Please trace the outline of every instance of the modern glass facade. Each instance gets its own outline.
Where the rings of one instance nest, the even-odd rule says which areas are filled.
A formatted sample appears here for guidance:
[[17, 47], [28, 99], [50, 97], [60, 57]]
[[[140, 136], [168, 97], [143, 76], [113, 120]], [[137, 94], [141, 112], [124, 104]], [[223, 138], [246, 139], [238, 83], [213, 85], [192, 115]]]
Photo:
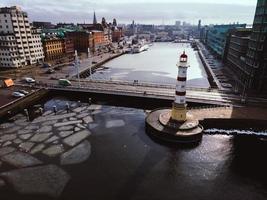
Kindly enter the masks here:
[[250, 40], [248, 46], [247, 56], [246, 63], [250, 70], [250, 75], [247, 81], [247, 89], [250, 89], [251, 92], [255, 91], [267, 93], [267, 43], [266, 39], [267, 35], [267, 0], [258, 0], [255, 16], [253, 24], [253, 28]]
[[233, 77], [236, 81], [236, 85], [239, 89], [241, 91], [244, 89], [246, 82], [249, 78], [249, 72], [250, 72], [248, 67], [246, 64], [246, 57], [248, 46], [249, 41], [252, 29], [238, 29], [231, 35], [230, 39], [227, 56], [226, 57], [226, 64], [228, 68], [229, 69], [230, 69], [233, 75]]
[[245, 28], [246, 26], [246, 24], [231, 24], [227, 25], [216, 25], [209, 29], [207, 36], [207, 43], [208, 47], [220, 57], [222, 58], [224, 54], [224, 51], [227, 37], [230, 31], [237, 28]]

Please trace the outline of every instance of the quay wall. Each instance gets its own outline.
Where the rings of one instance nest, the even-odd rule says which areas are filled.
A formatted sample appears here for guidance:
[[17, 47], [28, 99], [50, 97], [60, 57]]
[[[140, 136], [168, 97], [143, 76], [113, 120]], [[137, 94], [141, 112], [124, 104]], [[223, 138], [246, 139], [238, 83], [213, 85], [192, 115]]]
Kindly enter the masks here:
[[[37, 91], [23, 98], [14, 101], [4, 106], [0, 107], [0, 121], [5, 120], [14, 115], [22, 111], [26, 108], [28, 108], [36, 104], [42, 104], [46, 101], [56, 96], [63, 97], [72, 100], [85, 102], [89, 102], [90, 97], [92, 103], [114, 106], [129, 107], [146, 110], [152, 110], [164, 107], [171, 108], [173, 100], [163, 99], [159, 99], [139, 97], [126, 96], [105, 94], [93, 93], [88, 92], [88, 93], [77, 91], [62, 91], [56, 90], [38, 89]], [[235, 117], [225, 118], [221, 117], [215, 118], [211, 118], [207, 117], [200, 120], [200, 124], [204, 126], [205, 129], [213, 129], [211, 128], [224, 129], [257, 130], [262, 131], [267, 129], [267, 120], [263, 117], [257, 117], [259, 118], [254, 120], [252, 116], [244, 116], [244, 118]], [[196, 107], [201, 107], [205, 108], [209, 104], [189, 102], [188, 105], [189, 109]], [[212, 107], [217, 108], [214, 105]], [[221, 107], [223, 106], [218, 106], [217, 107]]]
[[249, 130], [266, 131], [267, 127], [267, 120], [261, 119], [250, 119], [248, 116], [248, 119], [229, 118], [229, 119], [218, 118], [214, 119], [208, 118], [201, 120], [200, 123], [206, 129], [210, 129], [214, 128], [219, 129], [233, 129], [242, 130], [244, 129]]
[[0, 122], [5, 119], [10, 117], [22, 111], [26, 108], [29, 107], [39, 100], [47, 96], [49, 91], [45, 89], [38, 89], [38, 90], [26, 96], [27, 97], [20, 98], [5, 105], [1, 107], [0, 108]]
[[201, 51], [200, 49], [198, 52], [199, 58], [200, 56], [201, 62], [202, 62], [206, 72], [208, 76], [208, 80], [212, 88], [216, 88], [221, 89], [220, 83], [219, 82], [215, 76], [215, 75], [210, 67], [206, 61], [202, 52]]
[[[90, 97], [94, 103], [103, 102], [109, 105], [115, 106], [130, 107], [147, 110], [152, 110], [161, 107], [171, 107], [173, 102], [173, 99], [159, 99], [146, 97], [132, 96], [128, 96], [112, 94], [98, 93], [90, 92], [78, 91], [56, 90], [58, 89], [52, 90], [52, 88], [50, 91], [50, 95], [53, 96], [57, 95], [58, 96], [63, 96], [69, 98], [73, 100], [79, 100], [87, 103]], [[188, 106], [207, 106], [211, 104], [203, 103], [188, 102]]]
[[[93, 71], [97, 69], [98, 68], [99, 68], [104, 64], [109, 61], [121, 56], [122, 55], [126, 53], [123, 52], [118, 54], [117, 54], [106, 59], [98, 63], [97, 63], [91, 67], [91, 71]], [[88, 66], [88, 68], [80, 72], [80, 76], [81, 78], [85, 78], [88, 77], [89, 73], [90, 75], [90, 69]]]

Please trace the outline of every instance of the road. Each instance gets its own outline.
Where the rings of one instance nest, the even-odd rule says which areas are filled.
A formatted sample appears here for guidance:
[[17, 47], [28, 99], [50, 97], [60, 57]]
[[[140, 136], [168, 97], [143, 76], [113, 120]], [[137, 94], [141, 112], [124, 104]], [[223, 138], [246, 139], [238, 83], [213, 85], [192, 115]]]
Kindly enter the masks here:
[[[80, 89], [77, 79], [72, 79], [72, 86], [64, 87], [59, 87], [57, 80], [48, 80], [43, 77], [41, 77], [36, 81], [39, 82], [41, 87], [47, 87], [52, 89], [65, 90], [75, 90], [79, 91], [99, 93], [114, 94], [131, 96], [135, 96], [151, 98], [166, 99], [173, 99], [174, 95], [175, 87], [170, 85], [161, 85], [140, 83], [136, 84], [128, 82], [99, 81], [81, 80]], [[216, 90], [212, 90], [197, 88], [188, 88], [186, 96], [188, 101], [192, 102], [196, 102], [216, 104], [236, 104], [240, 102], [240, 97], [239, 95], [223, 93]], [[267, 101], [264, 99], [265, 103]]]

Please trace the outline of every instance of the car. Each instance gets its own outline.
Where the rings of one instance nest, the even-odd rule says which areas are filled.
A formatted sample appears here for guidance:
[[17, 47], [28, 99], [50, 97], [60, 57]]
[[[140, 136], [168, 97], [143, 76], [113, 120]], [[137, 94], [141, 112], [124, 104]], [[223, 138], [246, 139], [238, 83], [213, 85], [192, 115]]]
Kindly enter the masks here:
[[29, 92], [25, 90], [19, 90], [18, 92], [25, 95], [29, 94]]
[[55, 70], [51, 68], [49, 68], [46, 72], [46, 74], [50, 74], [55, 73]]
[[59, 85], [64, 86], [71, 86], [72, 85], [70, 81], [67, 79], [59, 79], [58, 82]]
[[15, 91], [17, 92], [13, 92], [12, 95], [14, 97], [24, 97], [26, 95], [19, 92]]
[[48, 68], [53, 66], [49, 63], [43, 63], [42, 67], [44, 68]]
[[60, 66], [56, 66], [55, 68], [54, 66], [54, 70], [60, 70], [62, 68]]
[[36, 82], [33, 78], [27, 77], [23, 79], [26, 81], [24, 82], [29, 83], [35, 83]]

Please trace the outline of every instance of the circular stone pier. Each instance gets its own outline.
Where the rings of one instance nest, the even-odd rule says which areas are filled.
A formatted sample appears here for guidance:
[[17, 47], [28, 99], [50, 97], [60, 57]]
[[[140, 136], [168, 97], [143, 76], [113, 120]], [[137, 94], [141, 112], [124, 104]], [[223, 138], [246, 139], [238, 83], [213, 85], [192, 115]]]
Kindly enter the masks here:
[[155, 137], [159, 139], [167, 142], [178, 143], [198, 143], [201, 141], [202, 137], [203, 128], [199, 123], [199, 121], [189, 114], [187, 114], [187, 118], [186, 121], [182, 122], [175, 121], [171, 119], [171, 114], [172, 110], [170, 109], [160, 109], [152, 111], [150, 114], [149, 113], [146, 119], [146, 129], [148, 133]]

